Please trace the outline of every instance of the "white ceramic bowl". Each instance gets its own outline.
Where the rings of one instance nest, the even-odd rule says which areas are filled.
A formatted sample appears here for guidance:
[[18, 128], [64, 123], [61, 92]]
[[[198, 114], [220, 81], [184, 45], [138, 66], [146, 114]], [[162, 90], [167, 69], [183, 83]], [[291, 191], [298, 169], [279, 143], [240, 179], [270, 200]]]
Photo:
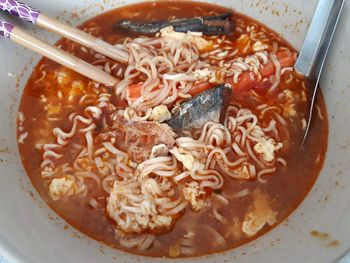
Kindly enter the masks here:
[[[320, 176], [311, 192], [300, 206], [286, 221], [264, 236], [235, 250], [213, 256], [201, 258], [199, 262], [226, 262], [295, 263], [311, 263], [334, 262], [343, 256], [350, 246], [350, 137], [348, 115], [350, 111], [350, 80], [349, 76], [350, 60], [350, 52], [348, 45], [350, 38], [350, 2], [347, 1], [324, 72], [321, 84], [326, 100], [330, 123], [329, 146], [326, 162]], [[65, 227], [65, 222], [49, 209], [35, 191], [24, 172], [18, 153], [15, 133], [16, 115], [19, 101], [27, 79], [39, 57], [7, 40], [0, 39], [0, 124], [0, 208], [0, 253], [11, 263], [28, 263], [101, 262], [140, 262], [140, 257], [133, 256], [105, 246], [84, 236], [73, 229]], [[213, 2], [236, 9], [261, 21], [280, 33], [298, 49], [301, 44], [318, 0], [305, 1], [301, 0], [217, 0]], [[83, 1], [62, 0], [58, 1], [30, 0], [25, 1], [53, 16], [77, 24], [90, 17], [112, 8], [134, 2], [135, 0], [118, 2], [93, 0]], [[53, 44], [59, 37], [44, 32], [27, 23], [16, 20], [16, 23]], [[314, 230], [329, 234], [328, 238], [316, 238], [309, 233]], [[152, 262], [156, 259], [141, 258], [142, 262]], [[193, 262], [197, 259], [190, 259], [183, 262]], [[169, 261], [157, 259], [157, 263]], [[79, 18], [70, 14], [77, 13]]]

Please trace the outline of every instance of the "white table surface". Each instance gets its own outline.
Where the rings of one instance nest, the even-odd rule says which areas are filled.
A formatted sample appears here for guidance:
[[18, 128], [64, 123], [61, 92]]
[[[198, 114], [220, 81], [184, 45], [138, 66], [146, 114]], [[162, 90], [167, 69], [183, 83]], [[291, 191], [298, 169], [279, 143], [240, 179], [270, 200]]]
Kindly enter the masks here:
[[350, 254], [349, 254], [343, 258], [339, 263], [350, 263]]

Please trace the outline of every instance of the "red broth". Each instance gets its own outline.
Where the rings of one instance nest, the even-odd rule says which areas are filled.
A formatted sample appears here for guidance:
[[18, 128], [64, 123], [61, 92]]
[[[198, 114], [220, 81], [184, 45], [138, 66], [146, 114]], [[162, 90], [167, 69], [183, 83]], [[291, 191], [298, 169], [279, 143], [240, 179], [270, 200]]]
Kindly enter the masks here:
[[[254, 180], [233, 180], [224, 176], [224, 185], [220, 191], [215, 191], [211, 195], [222, 194], [231, 196], [245, 189], [253, 193], [255, 189], [267, 194], [272, 209], [277, 212], [277, 222], [271, 226], [266, 225], [258, 234], [251, 237], [244, 235], [240, 230], [243, 218], [254, 202], [252, 194], [230, 200], [228, 207], [220, 208], [220, 213], [228, 220], [226, 224], [219, 223], [213, 216], [211, 209], [196, 213], [188, 207], [170, 230], [156, 235], [153, 245], [146, 250], [128, 249], [120, 245], [114, 231], [114, 223], [107, 217], [105, 209], [107, 193], [96, 186], [92, 180], [85, 180], [88, 188], [85, 196], [78, 195], [55, 201], [48, 195], [48, 183], [41, 175], [41, 163], [43, 159], [43, 150], [40, 145], [52, 142], [54, 138], [51, 130], [57, 126], [66, 131], [72, 128], [72, 123], [67, 119], [72, 112], [81, 113], [84, 109], [79, 102], [84, 95], [93, 100], [97, 99], [96, 89], [90, 80], [67, 69], [43, 57], [35, 68], [24, 90], [19, 110], [18, 134], [19, 140], [26, 131], [28, 135], [19, 146], [22, 162], [31, 181], [44, 200], [57, 214], [75, 228], [92, 238], [103, 242], [113, 247], [133, 253], [157, 257], [170, 256], [179, 257], [206, 255], [235, 248], [264, 234], [284, 220], [304, 199], [317, 178], [323, 164], [327, 148], [328, 130], [327, 114], [322, 94], [318, 95], [315, 114], [310, 132], [305, 147], [300, 148], [307, 102], [302, 99], [306, 91], [305, 80], [292, 71], [283, 75], [277, 91], [289, 90], [294, 93], [296, 116], [288, 120], [285, 126], [280, 124], [281, 140], [286, 148], [277, 155], [287, 161], [287, 167], [278, 164], [274, 173], [264, 177], [265, 183]], [[127, 37], [136, 37], [137, 34], [115, 29], [114, 24], [121, 19], [129, 19], [153, 21], [171, 18], [193, 17], [228, 12], [226, 8], [206, 3], [188, 2], [170, 2], [163, 1], [144, 3], [122, 7], [97, 16], [83, 23], [81, 28], [113, 44], [120, 43]], [[293, 50], [287, 42], [269, 28], [253, 19], [234, 12], [233, 19], [241, 30], [226, 38], [238, 52], [233, 57], [244, 57], [252, 53], [251, 48], [244, 50], [247, 44], [241, 36], [247, 34], [247, 27], [253, 27], [258, 32], [264, 32], [269, 39], [278, 43], [278, 45]], [[263, 111], [256, 108], [260, 105], [277, 106], [283, 116], [283, 106], [278, 99], [278, 92], [270, 94], [263, 89], [257, 89], [253, 95], [250, 89], [236, 92], [231, 103], [250, 109], [258, 116]], [[204, 226], [202, 231], [198, 231], [193, 243], [195, 249], [193, 254], [187, 255], [172, 252], [183, 238], [187, 228], [199, 222]], [[96, 61], [95, 53], [67, 40], [59, 40], [56, 45], [91, 63]], [[211, 227], [223, 235], [226, 241], [224, 245], [218, 245], [212, 239], [210, 232], [205, 230], [206, 225]], [[126, 102], [115, 96], [109, 87], [100, 87], [98, 92], [112, 93], [112, 104], [122, 108], [126, 107]], [[72, 159], [78, 152], [71, 146], [66, 149], [70, 154], [65, 155], [64, 160]], [[99, 203], [97, 208], [92, 208], [88, 201], [92, 198], [97, 198]], [[71, 144], [84, 144], [84, 138], [77, 136]], [[124, 66], [117, 65], [113, 72], [117, 71]], [[98, 126], [95, 132], [99, 133]], [[115, 62], [110, 61], [110, 66]]]

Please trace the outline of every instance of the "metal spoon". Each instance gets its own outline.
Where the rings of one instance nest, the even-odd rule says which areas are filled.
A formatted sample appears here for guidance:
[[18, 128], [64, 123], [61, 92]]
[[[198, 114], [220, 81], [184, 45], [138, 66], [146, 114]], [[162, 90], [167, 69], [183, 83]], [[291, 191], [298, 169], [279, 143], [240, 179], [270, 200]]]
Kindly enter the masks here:
[[344, 4], [345, 0], [319, 0], [317, 7], [302, 47], [298, 58], [295, 65], [295, 68], [297, 72], [305, 76], [309, 79], [311, 98], [308, 109], [307, 124], [302, 142], [303, 145], [307, 137], [309, 131], [312, 118], [312, 115], [315, 102], [317, 90], [321, 74], [330, 45]]

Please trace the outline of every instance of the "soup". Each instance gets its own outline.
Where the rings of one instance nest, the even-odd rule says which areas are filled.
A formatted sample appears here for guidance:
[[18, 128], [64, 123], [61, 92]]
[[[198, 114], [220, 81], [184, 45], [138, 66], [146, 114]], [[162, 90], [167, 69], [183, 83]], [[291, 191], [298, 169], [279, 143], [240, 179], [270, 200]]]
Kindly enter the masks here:
[[[18, 142], [23, 164], [32, 183], [49, 206], [71, 225], [92, 238], [128, 252], [155, 257], [187, 257], [200, 256], [235, 248], [262, 235], [283, 221], [303, 200], [318, 176], [326, 153], [328, 130], [327, 116], [322, 94], [318, 96], [315, 113], [309, 136], [302, 148], [300, 144], [305, 130], [308, 99], [306, 80], [292, 69], [298, 53], [279, 35], [253, 19], [216, 5], [194, 2], [172, 2], [160, 1], [126, 6], [100, 15], [85, 22], [80, 28], [125, 50], [130, 55], [128, 64], [119, 63], [67, 40], [58, 40], [57, 45], [120, 79], [116, 87], [105, 87], [44, 58], [39, 62], [28, 81], [23, 94], [18, 115]], [[187, 30], [198, 26], [199, 19], [202, 32]], [[192, 20], [173, 20], [192, 17]]]

